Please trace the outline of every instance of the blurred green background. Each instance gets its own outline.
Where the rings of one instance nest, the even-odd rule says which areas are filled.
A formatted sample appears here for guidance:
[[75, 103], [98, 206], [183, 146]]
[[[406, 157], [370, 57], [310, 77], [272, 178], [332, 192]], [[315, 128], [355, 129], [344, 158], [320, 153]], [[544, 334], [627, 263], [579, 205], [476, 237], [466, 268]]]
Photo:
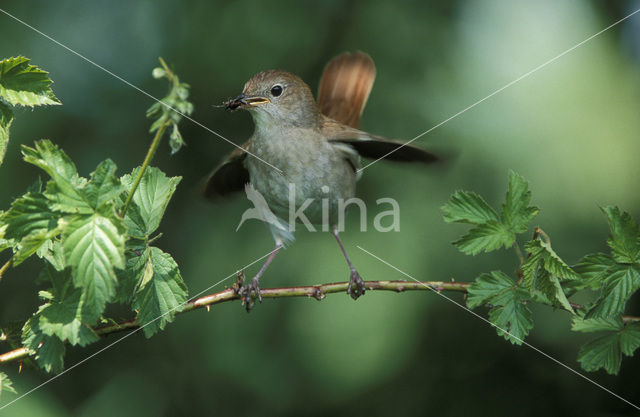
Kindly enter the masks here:
[[[1, 412], [6, 416], [350, 415], [628, 415], [634, 409], [527, 347], [515, 347], [497, 336], [490, 326], [440, 297], [426, 293], [370, 293], [355, 302], [345, 295], [333, 295], [321, 302], [308, 299], [267, 300], [248, 314], [235, 302], [180, 316], [163, 332], [149, 340], [137, 333]], [[299, 75], [315, 89], [325, 62], [344, 50], [363, 50], [373, 56], [379, 73], [362, 121], [363, 130], [409, 140], [640, 7], [639, 1], [345, 1], [307, 3], [288, 1], [71, 1], [57, 2], [4, 0], [0, 7], [155, 96], [162, 97], [167, 87], [149, 76], [161, 55], [192, 88], [195, 119], [240, 144], [253, 131], [249, 114], [228, 112], [211, 106], [239, 93], [246, 79], [262, 69], [283, 68]], [[405, 278], [356, 248], [358, 244], [421, 280], [473, 280], [479, 273], [499, 268], [509, 273], [517, 266], [514, 253], [506, 251], [474, 257], [465, 256], [450, 245], [466, 228], [444, 224], [439, 208], [455, 189], [474, 189], [496, 207], [503, 199], [509, 168], [530, 180], [534, 204], [542, 209], [536, 221], [552, 238], [556, 251], [572, 264], [583, 254], [605, 249], [607, 226], [598, 206], [616, 204], [638, 218], [640, 165], [640, 15], [634, 17], [419, 139], [419, 146], [456, 156], [438, 169], [379, 162], [365, 171], [357, 192], [372, 206], [377, 198], [394, 197], [401, 205], [401, 232], [383, 234], [372, 230], [361, 234], [354, 215], [342, 238], [362, 276], [369, 280]], [[144, 115], [152, 100], [8, 17], [0, 13], [0, 57], [23, 55], [50, 72], [63, 107], [18, 111], [6, 160], [0, 171], [0, 207], [6, 208], [40, 173], [20, 160], [19, 146], [46, 137], [62, 146], [85, 176], [103, 159], [112, 157], [123, 174], [141, 163], [150, 140]], [[241, 214], [250, 204], [241, 196], [217, 205], [203, 201], [197, 193], [203, 178], [233, 147], [186, 120], [181, 127], [188, 146], [171, 158], [165, 143], [153, 163], [167, 173], [184, 177], [161, 225], [163, 236], [158, 245], [175, 256], [192, 295], [198, 293], [271, 250], [272, 240], [265, 226], [253, 220], [234, 232]], [[346, 281], [349, 272], [330, 234], [298, 232], [296, 243], [278, 256], [264, 278], [263, 287]], [[569, 314], [536, 307], [530, 343], [577, 370], [577, 348], [589, 337], [569, 332]], [[37, 309], [36, 261], [9, 271], [0, 284], [0, 323], [25, 319]], [[619, 377], [594, 372], [588, 376], [633, 402], [640, 402], [637, 380], [640, 360], [625, 358]], [[21, 393], [48, 379], [41, 371], [5, 368]], [[114, 335], [85, 349], [68, 349], [67, 367], [119, 338]], [[115, 319], [132, 317], [124, 308], [111, 313]], [[16, 397], [4, 392], [0, 405]], [[628, 307], [638, 315], [637, 302]]]

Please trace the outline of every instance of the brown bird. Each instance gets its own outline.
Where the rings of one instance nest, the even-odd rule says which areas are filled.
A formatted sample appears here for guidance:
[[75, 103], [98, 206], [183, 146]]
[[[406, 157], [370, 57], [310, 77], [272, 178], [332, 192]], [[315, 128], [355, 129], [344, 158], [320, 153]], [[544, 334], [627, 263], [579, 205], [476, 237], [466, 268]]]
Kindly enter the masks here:
[[[358, 130], [359, 121], [375, 79], [375, 67], [371, 57], [361, 52], [341, 54], [330, 61], [325, 68], [320, 82], [317, 104], [308, 85], [298, 77], [282, 70], [271, 70], [258, 73], [245, 84], [242, 94], [224, 103], [229, 110], [244, 109], [250, 111], [256, 128], [249, 140], [230, 154], [208, 179], [204, 191], [205, 197], [225, 196], [244, 189], [247, 183], [247, 194], [254, 201], [266, 201], [268, 208], [255, 206], [258, 210], [271, 211], [278, 216], [288, 217], [291, 222], [269, 222], [276, 246], [262, 267], [249, 284], [241, 289], [246, 308], [250, 309], [256, 297], [260, 300], [259, 279], [278, 252], [292, 236], [296, 219], [322, 225], [324, 230], [331, 230], [341, 249], [350, 269], [350, 282], [347, 292], [354, 300], [365, 293], [364, 282], [353, 265], [338, 235], [338, 221], [346, 201], [354, 196], [360, 156], [374, 159], [383, 158], [396, 161], [432, 163], [438, 159], [435, 155], [418, 148]], [[304, 216], [296, 217], [291, 215], [304, 208]], [[265, 198], [255, 199], [255, 191]], [[267, 214], [260, 219], [270, 218]]]

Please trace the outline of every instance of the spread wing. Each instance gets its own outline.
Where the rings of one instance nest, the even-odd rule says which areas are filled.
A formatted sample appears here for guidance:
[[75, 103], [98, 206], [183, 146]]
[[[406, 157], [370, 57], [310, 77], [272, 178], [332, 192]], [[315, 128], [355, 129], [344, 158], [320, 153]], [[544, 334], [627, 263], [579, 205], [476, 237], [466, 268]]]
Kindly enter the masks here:
[[250, 178], [249, 173], [244, 164], [247, 155], [246, 150], [248, 141], [239, 148], [236, 148], [214, 171], [207, 180], [204, 188], [203, 193], [206, 198], [213, 198], [222, 196], [226, 196], [232, 193], [243, 190], [246, 183], [250, 182]]
[[440, 160], [437, 156], [423, 149], [410, 145], [406, 145], [402, 142], [388, 139], [370, 134], [351, 127], [345, 126], [334, 120], [325, 117], [322, 121], [322, 128], [330, 142], [337, 144], [346, 144], [352, 147], [361, 156], [366, 158], [375, 159], [383, 158], [394, 161], [403, 162], [414, 162], [431, 163]]
[[332, 59], [326, 66], [320, 81], [317, 101], [321, 113], [348, 126], [358, 128], [361, 115], [367, 101], [375, 79], [376, 70], [372, 59], [367, 54], [360, 52], [341, 54]]

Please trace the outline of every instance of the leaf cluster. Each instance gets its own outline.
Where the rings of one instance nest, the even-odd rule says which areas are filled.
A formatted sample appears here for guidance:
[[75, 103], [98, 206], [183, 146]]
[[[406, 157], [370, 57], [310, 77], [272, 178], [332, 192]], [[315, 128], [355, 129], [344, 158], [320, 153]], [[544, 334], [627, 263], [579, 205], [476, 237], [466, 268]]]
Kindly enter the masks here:
[[[489, 307], [489, 319], [501, 336], [515, 344], [522, 344], [533, 326], [533, 317], [528, 305], [535, 302], [565, 310], [574, 316], [572, 330], [580, 332], [606, 332], [606, 334], [582, 346], [577, 358], [584, 369], [590, 371], [602, 368], [613, 374], [618, 372], [623, 354], [631, 356], [640, 343], [640, 323], [626, 320], [623, 315], [627, 301], [640, 287], [640, 229], [631, 216], [615, 207], [602, 208], [612, 232], [607, 242], [611, 254], [598, 253], [585, 255], [576, 266], [570, 267], [552, 248], [548, 236], [536, 226], [532, 239], [524, 243], [526, 257], [521, 254], [516, 237], [525, 232], [528, 224], [539, 211], [536, 207], [530, 206], [531, 196], [528, 183], [518, 174], [510, 171], [508, 189], [500, 215], [479, 195], [466, 191], [457, 191], [442, 208], [445, 221], [469, 224], [475, 226], [453, 244], [465, 253], [473, 255], [514, 246], [521, 261], [513, 277], [499, 270], [481, 274], [469, 288], [467, 302], [468, 308]], [[569, 298], [580, 291], [596, 291], [598, 295], [594, 302], [584, 306], [569, 302]]]

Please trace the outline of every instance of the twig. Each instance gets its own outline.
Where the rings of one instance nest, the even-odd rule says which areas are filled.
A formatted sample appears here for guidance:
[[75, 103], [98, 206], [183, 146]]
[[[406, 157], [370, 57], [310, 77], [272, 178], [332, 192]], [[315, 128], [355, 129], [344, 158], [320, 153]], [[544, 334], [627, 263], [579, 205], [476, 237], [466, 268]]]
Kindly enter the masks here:
[[[434, 281], [424, 282], [402, 281], [365, 281], [365, 286], [367, 290], [402, 292], [407, 291], [447, 291], [460, 292], [466, 294], [471, 283], [465, 282], [456, 282]], [[261, 289], [262, 299], [271, 298], [305, 297], [323, 300], [328, 294], [345, 293], [348, 287], [349, 282], [340, 282], [311, 286], [303, 286]], [[238, 287], [236, 285], [219, 292], [204, 296], [188, 302], [176, 313], [179, 314], [203, 308], [208, 309], [214, 305], [241, 299], [238, 293]], [[136, 331], [141, 328], [136, 319], [133, 319], [94, 328], [95, 333], [101, 336], [127, 331]], [[11, 362], [21, 360], [35, 353], [24, 347], [0, 354], [0, 365]], [[624, 323], [640, 322], [640, 317], [630, 316], [622, 316]], [[584, 308], [584, 306], [575, 304], [575, 308]]]
[[11, 258], [3, 264], [1, 268], [0, 266], [0, 279], [1, 279], [3, 275], [9, 267], [11, 264], [12, 258]]
[[[454, 291], [466, 293], [469, 283], [447, 282], [436, 281], [430, 282], [386, 281], [365, 281], [366, 290], [376, 290], [400, 292], [409, 291], [426, 291]], [[328, 294], [346, 292], [349, 282], [339, 282], [320, 285], [261, 289], [262, 299], [269, 298], [306, 297], [322, 300]], [[204, 296], [186, 303], [178, 313], [179, 314], [198, 309], [206, 308], [207, 310], [213, 305], [240, 299], [236, 288], [228, 288], [220, 292]], [[133, 319], [114, 324], [94, 328], [95, 333], [102, 336], [125, 331], [132, 331], [140, 328], [137, 320]], [[26, 348], [19, 348], [0, 355], [0, 365], [6, 363], [23, 359], [35, 353]]]

